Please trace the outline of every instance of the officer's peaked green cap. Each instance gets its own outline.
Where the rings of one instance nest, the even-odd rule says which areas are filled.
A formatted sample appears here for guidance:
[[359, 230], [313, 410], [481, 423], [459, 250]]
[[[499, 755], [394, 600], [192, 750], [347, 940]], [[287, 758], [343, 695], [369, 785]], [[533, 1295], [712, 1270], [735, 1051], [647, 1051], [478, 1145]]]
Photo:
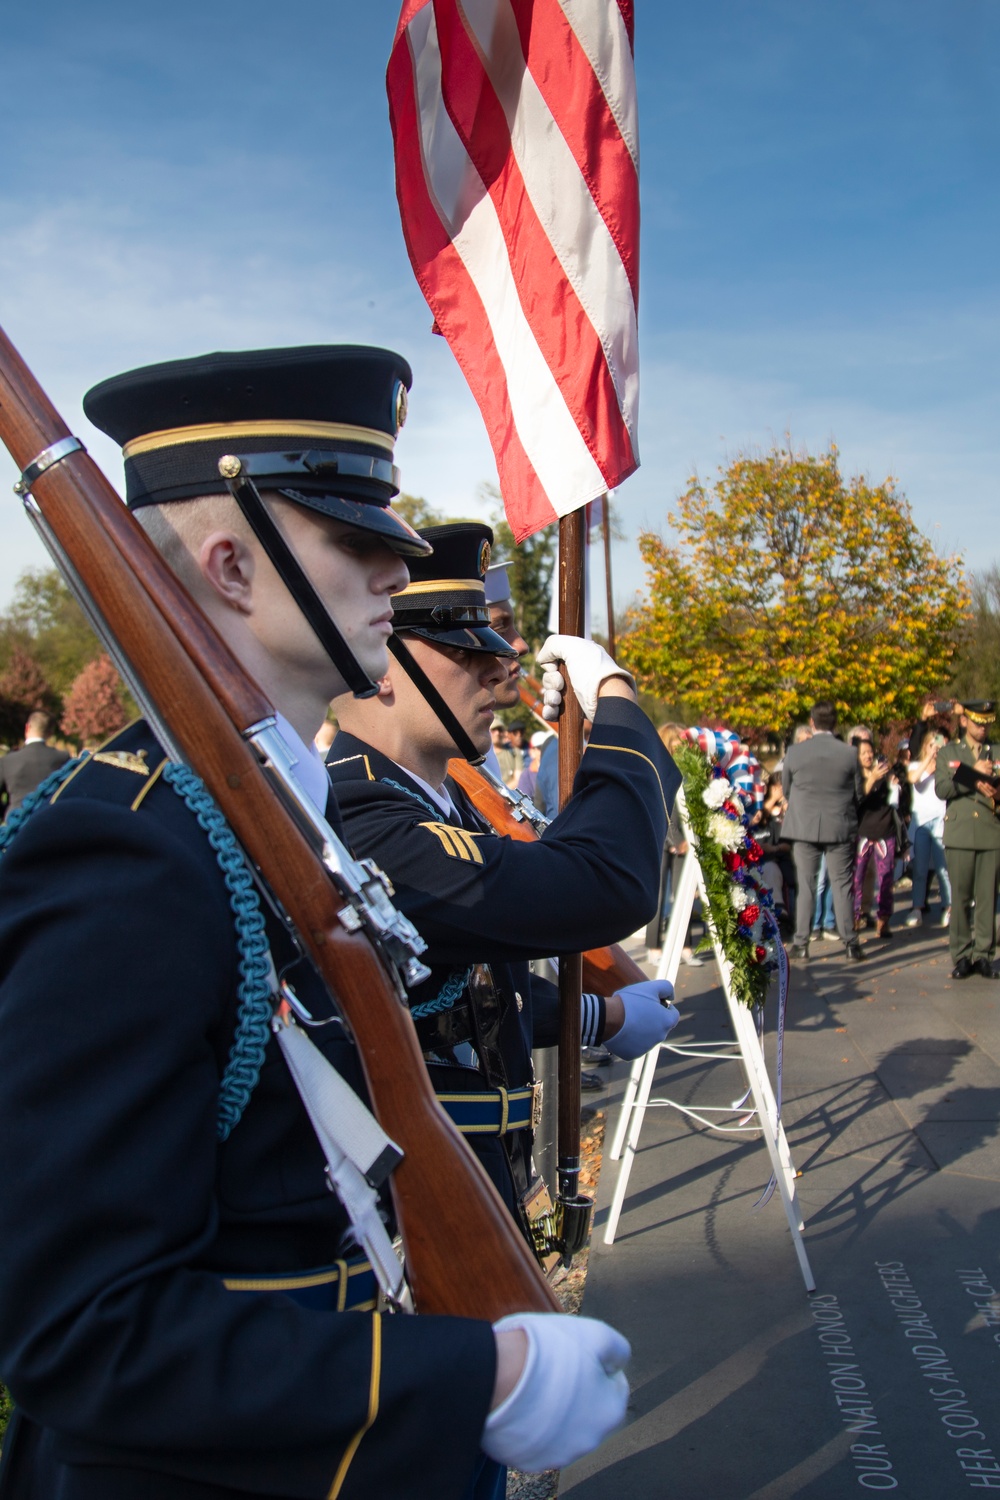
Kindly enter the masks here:
[[129, 509], [227, 491], [218, 466], [223, 455], [236, 455], [259, 489], [279, 492], [285, 498], [382, 537], [397, 553], [419, 556], [429, 551], [428, 544], [388, 507], [401, 486], [393, 455], [395, 437], [405, 418], [412, 371], [402, 356], [376, 347], [342, 345], [215, 353], [140, 368], [111, 378], [89, 390], [82, 403], [87, 417], [122, 446]]
[[409, 561], [410, 584], [392, 597], [394, 631], [416, 634], [450, 646], [512, 658], [518, 654], [490, 625], [490, 612], [486, 601], [485, 578], [494, 535], [488, 525], [477, 522], [460, 522], [420, 529], [419, 535], [433, 547], [433, 554]]
[[995, 722], [996, 716], [996, 703], [992, 700], [977, 700], [964, 703], [958, 710], [974, 723], [981, 726], [987, 726]]

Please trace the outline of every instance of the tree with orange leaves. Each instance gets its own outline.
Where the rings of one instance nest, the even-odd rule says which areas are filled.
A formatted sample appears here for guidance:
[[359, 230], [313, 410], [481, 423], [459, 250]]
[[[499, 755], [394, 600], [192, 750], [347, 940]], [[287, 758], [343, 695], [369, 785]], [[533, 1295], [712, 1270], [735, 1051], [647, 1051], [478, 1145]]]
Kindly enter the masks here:
[[879, 725], [918, 714], [924, 694], [946, 680], [968, 622], [969, 597], [958, 558], [939, 556], [913, 520], [909, 505], [891, 477], [876, 487], [863, 478], [842, 479], [835, 445], [819, 457], [777, 448], [763, 456], [737, 456], [710, 489], [695, 476], [668, 519], [680, 538], [675, 546], [649, 531], [639, 538], [649, 577], [646, 602], [631, 612], [617, 655], [643, 686], [700, 723], [722, 720], [753, 739], [805, 719], [814, 701], [831, 697], [843, 717]]

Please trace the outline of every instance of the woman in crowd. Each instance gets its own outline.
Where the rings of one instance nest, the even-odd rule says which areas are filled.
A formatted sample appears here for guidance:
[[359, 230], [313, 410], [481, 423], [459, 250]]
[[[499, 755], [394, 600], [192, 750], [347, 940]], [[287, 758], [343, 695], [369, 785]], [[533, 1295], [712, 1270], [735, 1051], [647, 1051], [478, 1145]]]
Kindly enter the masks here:
[[854, 925], [857, 932], [866, 924], [862, 913], [864, 881], [869, 864], [875, 861], [876, 936], [885, 940], [891, 936], [889, 924], [893, 909], [893, 884], [896, 844], [895, 804], [898, 800], [899, 787], [890, 773], [890, 766], [884, 756], [877, 757], [870, 739], [861, 739], [856, 746], [864, 779], [865, 791], [859, 805], [858, 844], [853, 883]]
[[948, 721], [938, 714], [928, 722], [920, 743], [920, 757], [911, 763], [908, 774], [912, 793], [912, 810], [911, 833], [913, 845], [912, 909], [906, 920], [906, 926], [916, 927], [922, 924], [927, 906], [927, 892], [929, 871], [932, 864], [937, 877], [942, 904], [942, 921], [946, 926], [950, 918], [951, 891], [944, 849], [944, 818], [946, 805], [935, 791], [935, 776], [938, 752], [946, 744], [948, 736]]

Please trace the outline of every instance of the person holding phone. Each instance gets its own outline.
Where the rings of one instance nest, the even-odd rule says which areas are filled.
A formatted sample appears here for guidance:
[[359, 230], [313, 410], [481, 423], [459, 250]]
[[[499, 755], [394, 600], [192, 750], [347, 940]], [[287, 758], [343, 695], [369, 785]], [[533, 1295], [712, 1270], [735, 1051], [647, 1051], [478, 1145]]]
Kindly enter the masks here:
[[853, 893], [854, 926], [856, 931], [863, 927], [862, 907], [864, 882], [869, 864], [875, 861], [876, 937], [886, 940], [891, 936], [890, 921], [893, 909], [893, 879], [896, 850], [896, 836], [890, 782], [890, 765], [883, 755], [877, 756], [871, 740], [855, 737], [864, 790], [858, 806], [858, 844], [854, 870]]

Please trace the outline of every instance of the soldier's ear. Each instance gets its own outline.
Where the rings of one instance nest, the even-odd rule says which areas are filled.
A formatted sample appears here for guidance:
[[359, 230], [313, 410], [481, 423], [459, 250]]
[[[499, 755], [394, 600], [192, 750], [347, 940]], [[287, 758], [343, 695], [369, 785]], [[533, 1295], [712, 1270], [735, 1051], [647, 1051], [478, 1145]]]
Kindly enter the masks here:
[[393, 693], [392, 685], [390, 676], [387, 674], [377, 681], [378, 692], [378, 697], [382, 699], [388, 699], [392, 697]]
[[241, 537], [230, 532], [220, 530], [212, 533], [202, 541], [197, 558], [198, 569], [211, 590], [230, 607], [243, 614], [251, 613], [253, 580], [255, 569], [253, 552]]

